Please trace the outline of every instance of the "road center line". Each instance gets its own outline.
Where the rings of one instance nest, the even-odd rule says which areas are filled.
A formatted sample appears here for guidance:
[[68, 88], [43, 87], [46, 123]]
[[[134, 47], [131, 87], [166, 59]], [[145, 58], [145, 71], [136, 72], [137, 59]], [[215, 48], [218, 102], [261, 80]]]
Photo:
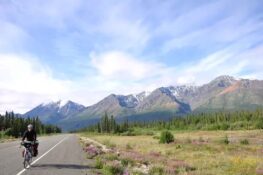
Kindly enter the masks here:
[[[39, 160], [49, 153], [51, 151], [57, 146], [61, 143], [66, 139], [68, 138], [68, 136], [64, 138], [51, 148], [38, 158], [31, 163], [31, 165], [33, 165]], [[28, 169], [25, 168], [18, 173], [15, 175], [20, 175], [26, 171]]]

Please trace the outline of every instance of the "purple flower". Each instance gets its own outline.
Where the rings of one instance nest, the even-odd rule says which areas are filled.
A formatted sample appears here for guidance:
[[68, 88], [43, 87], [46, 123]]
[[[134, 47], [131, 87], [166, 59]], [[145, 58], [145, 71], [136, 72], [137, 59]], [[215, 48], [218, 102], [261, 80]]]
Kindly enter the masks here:
[[96, 147], [92, 145], [87, 146], [89, 147], [84, 148], [84, 151], [87, 152], [90, 157], [93, 157], [99, 155], [97, 154], [101, 154], [101, 150]]
[[130, 173], [126, 170], [125, 170], [122, 175], [130, 175]]

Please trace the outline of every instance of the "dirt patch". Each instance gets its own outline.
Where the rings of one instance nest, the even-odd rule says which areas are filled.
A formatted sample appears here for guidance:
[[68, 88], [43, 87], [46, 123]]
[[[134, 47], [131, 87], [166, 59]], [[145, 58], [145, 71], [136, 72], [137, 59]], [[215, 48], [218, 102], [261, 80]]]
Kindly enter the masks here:
[[226, 94], [234, 91], [238, 89], [241, 85], [241, 81], [238, 81], [238, 82], [231, 86], [225, 89], [221, 92], [218, 94], [218, 96]]

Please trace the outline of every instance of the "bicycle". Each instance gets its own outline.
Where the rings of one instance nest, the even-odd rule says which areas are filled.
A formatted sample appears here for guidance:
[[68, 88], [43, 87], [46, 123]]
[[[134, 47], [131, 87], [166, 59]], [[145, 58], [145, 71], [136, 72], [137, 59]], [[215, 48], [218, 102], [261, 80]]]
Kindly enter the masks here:
[[30, 167], [32, 161], [33, 153], [33, 146], [35, 143], [31, 141], [25, 141], [21, 142], [21, 145], [25, 147], [24, 154], [24, 160], [23, 162], [24, 168]]

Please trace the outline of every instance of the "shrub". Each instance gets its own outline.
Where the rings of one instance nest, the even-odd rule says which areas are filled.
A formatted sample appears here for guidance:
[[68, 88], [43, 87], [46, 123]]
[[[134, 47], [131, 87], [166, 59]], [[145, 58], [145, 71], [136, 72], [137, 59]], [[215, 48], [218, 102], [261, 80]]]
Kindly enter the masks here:
[[228, 130], [230, 127], [230, 125], [226, 123], [222, 123], [220, 126], [220, 129], [223, 130]]
[[132, 150], [133, 148], [130, 143], [127, 143], [126, 146], [126, 150]]
[[199, 142], [204, 142], [206, 141], [202, 138], [204, 137], [199, 137]]
[[118, 159], [126, 159], [128, 158], [134, 161], [135, 162], [143, 164], [147, 164], [145, 165], [149, 164], [149, 161], [147, 156], [143, 155], [140, 153], [133, 151], [124, 151], [126, 152], [122, 152], [120, 155], [120, 158]]
[[160, 137], [160, 136], [155, 135], [154, 137], [153, 135], [153, 139], [158, 139], [159, 141]]
[[129, 158], [123, 158], [122, 160], [121, 158], [121, 163], [123, 166], [134, 165], [135, 162], [133, 162], [135, 161]]
[[153, 131], [138, 129], [134, 129], [136, 130], [129, 130], [129, 131], [122, 134], [122, 135], [125, 134], [127, 136], [131, 136], [144, 135], [153, 136], [154, 134], [154, 132]]
[[174, 137], [172, 133], [168, 131], [163, 131], [161, 134], [159, 142], [162, 143], [170, 143], [174, 141]]
[[11, 136], [13, 131], [13, 129], [9, 128], [4, 131], [4, 135]]
[[159, 166], [154, 166], [149, 170], [149, 174], [152, 175], [164, 175], [165, 173], [164, 172], [164, 168]]
[[119, 135], [124, 136], [135, 136], [140, 134], [133, 132], [135, 131], [127, 131], [122, 133]]
[[113, 161], [114, 160], [118, 160], [118, 155], [117, 155], [113, 153], [107, 153], [109, 154], [105, 154], [104, 157], [105, 160]]
[[95, 168], [100, 169], [104, 168], [103, 167], [103, 163], [101, 159], [102, 158], [97, 157], [95, 163]]
[[182, 147], [182, 145], [178, 144], [177, 146], [176, 144], [176, 149], [181, 149]]
[[170, 150], [167, 150], [165, 153], [166, 156], [170, 156], [174, 153]]
[[0, 139], [5, 137], [5, 132], [4, 131], [0, 131]]
[[255, 128], [258, 129], [263, 129], [263, 119], [262, 119], [257, 122], [256, 123]]
[[152, 131], [147, 131], [146, 130], [145, 135], [152, 136], [154, 135], [154, 132]]
[[191, 144], [192, 142], [192, 141], [188, 136], [185, 141], [187, 144]]
[[143, 172], [136, 170], [132, 172], [132, 175], [145, 175]]
[[244, 140], [240, 140], [240, 144], [244, 145], [248, 145], [249, 143], [250, 142], [246, 139], [242, 139]]
[[129, 160], [127, 159], [121, 159], [121, 164], [124, 166], [128, 166], [129, 164]]
[[109, 139], [105, 139], [105, 141], [104, 139], [102, 143], [108, 147], [111, 148], [115, 148], [116, 146], [116, 144], [112, 143]]
[[103, 166], [103, 173], [106, 175], [114, 175], [123, 174], [124, 170], [124, 169], [121, 164], [117, 161], [114, 161], [107, 164], [108, 165]]
[[222, 142], [227, 145], [230, 143], [228, 136], [226, 135], [223, 140]]

